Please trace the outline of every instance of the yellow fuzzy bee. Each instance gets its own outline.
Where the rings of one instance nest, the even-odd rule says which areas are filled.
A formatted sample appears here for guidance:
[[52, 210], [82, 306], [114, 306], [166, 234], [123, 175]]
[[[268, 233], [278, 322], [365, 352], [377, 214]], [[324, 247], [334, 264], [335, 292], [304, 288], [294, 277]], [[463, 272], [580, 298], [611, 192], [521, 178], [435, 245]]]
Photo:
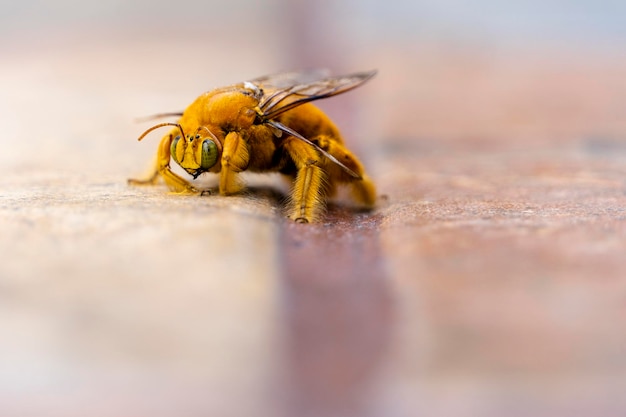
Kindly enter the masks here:
[[200, 96], [182, 113], [171, 113], [166, 116], [180, 116], [178, 123], [159, 123], [140, 135], [139, 140], [155, 129], [166, 126], [172, 127], [171, 131], [163, 137], [158, 148], [156, 165], [152, 176], [143, 180], [128, 180], [132, 184], [155, 184], [160, 176], [172, 190], [180, 192], [204, 193], [189, 181], [172, 171], [170, 165], [171, 158], [194, 178], [206, 172], [219, 173], [219, 193], [223, 195], [236, 194], [244, 188], [237, 175], [243, 171], [260, 172], [279, 172], [289, 177], [293, 184], [290, 194], [287, 216], [297, 222], [306, 223], [318, 220], [328, 198], [334, 195], [339, 184], [351, 186], [351, 194], [355, 201], [366, 207], [372, 207], [376, 199], [375, 186], [365, 173], [362, 164], [344, 145], [339, 131], [330, 118], [310, 102], [343, 93], [360, 86], [375, 75], [375, 70], [336, 77], [322, 77], [319, 72], [293, 72], [267, 76], [210, 91]]

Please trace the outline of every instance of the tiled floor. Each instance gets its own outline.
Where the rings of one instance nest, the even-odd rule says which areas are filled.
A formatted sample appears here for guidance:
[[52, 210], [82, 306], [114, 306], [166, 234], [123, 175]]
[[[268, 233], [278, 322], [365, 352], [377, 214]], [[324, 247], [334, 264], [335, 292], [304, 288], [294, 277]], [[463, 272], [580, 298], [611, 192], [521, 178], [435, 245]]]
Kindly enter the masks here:
[[[156, 53], [126, 68], [138, 51], [154, 51], [158, 45], [145, 40], [122, 45], [107, 40], [46, 53], [15, 50], [0, 74], [4, 96], [0, 194], [0, 410], [2, 416], [448, 416], [522, 416], [623, 415], [626, 411], [626, 332], [622, 324], [626, 316], [626, 127], [624, 123], [626, 92], [616, 82], [625, 72], [613, 59], [554, 66], [552, 61], [506, 61], [436, 53], [424, 61], [390, 68], [391, 49], [380, 53], [386, 71], [334, 113], [352, 137], [367, 133], [363, 142], [351, 142], [376, 180], [381, 197], [377, 209], [368, 214], [332, 204], [323, 222], [313, 225], [293, 225], [280, 214], [284, 187], [276, 177], [250, 178], [254, 185], [249, 194], [230, 198], [173, 196], [163, 188], [133, 188], [124, 184], [127, 177], [139, 174], [156, 148], [156, 138], [133, 141], [144, 127], [131, 124], [130, 119], [188, 102], [202, 72], [196, 67], [173, 88], [169, 83], [157, 92], [145, 71], [158, 62]], [[228, 68], [211, 69], [212, 78], [228, 80]], [[191, 55], [194, 47], [187, 43], [174, 46]], [[257, 56], [258, 67], [268, 67], [272, 60]], [[98, 59], [107, 56], [114, 65], [104, 68]], [[404, 79], [416, 79], [408, 91]]]

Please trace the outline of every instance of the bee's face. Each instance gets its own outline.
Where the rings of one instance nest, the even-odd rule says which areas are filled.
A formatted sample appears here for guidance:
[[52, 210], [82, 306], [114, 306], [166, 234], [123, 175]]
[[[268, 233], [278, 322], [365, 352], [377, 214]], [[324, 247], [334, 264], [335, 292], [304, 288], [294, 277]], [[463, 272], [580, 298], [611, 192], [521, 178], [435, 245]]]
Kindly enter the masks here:
[[173, 159], [177, 163], [187, 172], [195, 178], [201, 174], [208, 171], [217, 171], [219, 168], [219, 162], [221, 155], [221, 143], [214, 135], [204, 136], [197, 132], [195, 135], [188, 135], [184, 137], [179, 134], [173, 138], [170, 147], [170, 152]]

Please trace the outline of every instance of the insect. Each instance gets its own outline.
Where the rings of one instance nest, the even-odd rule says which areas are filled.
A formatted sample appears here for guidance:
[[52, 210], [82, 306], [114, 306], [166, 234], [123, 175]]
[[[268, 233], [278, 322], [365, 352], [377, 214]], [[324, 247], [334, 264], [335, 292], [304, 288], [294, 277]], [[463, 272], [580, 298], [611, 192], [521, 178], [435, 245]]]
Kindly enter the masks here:
[[358, 87], [373, 77], [377, 71], [363, 72], [334, 77], [323, 77], [318, 71], [282, 73], [258, 78], [204, 93], [182, 112], [154, 116], [180, 116], [177, 123], [160, 123], [148, 129], [140, 136], [139, 141], [153, 130], [163, 127], [170, 127], [171, 131], [163, 137], [158, 148], [156, 163], [151, 177], [142, 180], [130, 179], [131, 184], [155, 184], [161, 177], [173, 191], [202, 194], [211, 190], [201, 190], [171, 169], [170, 164], [172, 159], [195, 179], [205, 172], [217, 173], [219, 177], [219, 193], [224, 196], [238, 193], [245, 188], [239, 176], [242, 171], [260, 172], [279, 172], [289, 178], [292, 184], [287, 206], [287, 216], [296, 222], [305, 223], [317, 221], [325, 207], [326, 201], [335, 194], [339, 185], [349, 185], [353, 200], [365, 207], [373, 207], [376, 199], [375, 186], [365, 172], [361, 163], [345, 146], [339, 130], [328, 116], [310, 102], [340, 94]]

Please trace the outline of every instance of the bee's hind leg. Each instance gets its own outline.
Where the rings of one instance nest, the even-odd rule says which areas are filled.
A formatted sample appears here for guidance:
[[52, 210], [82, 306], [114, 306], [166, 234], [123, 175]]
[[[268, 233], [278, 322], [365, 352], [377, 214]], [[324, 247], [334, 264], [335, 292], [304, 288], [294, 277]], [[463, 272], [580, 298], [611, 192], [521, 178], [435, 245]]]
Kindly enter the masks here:
[[351, 192], [353, 199], [367, 208], [371, 208], [374, 207], [376, 200], [376, 188], [374, 184], [370, 178], [363, 172], [361, 179], [356, 179], [350, 182]]
[[318, 153], [315, 149], [303, 142], [294, 138], [286, 140], [284, 147], [296, 166], [297, 172], [290, 199], [288, 217], [299, 223], [308, 223], [316, 221], [323, 210], [325, 206], [327, 176], [320, 166], [320, 157]]
[[351, 153], [344, 145], [337, 141], [322, 135], [312, 139], [316, 144], [340, 161], [354, 172], [361, 178], [355, 178], [331, 161], [328, 161], [328, 170], [331, 174], [331, 178], [336, 179], [338, 182], [347, 184], [351, 189], [351, 195], [354, 200], [366, 208], [371, 208], [375, 205], [376, 199], [376, 188], [373, 182], [365, 172], [361, 163], [354, 154]]

